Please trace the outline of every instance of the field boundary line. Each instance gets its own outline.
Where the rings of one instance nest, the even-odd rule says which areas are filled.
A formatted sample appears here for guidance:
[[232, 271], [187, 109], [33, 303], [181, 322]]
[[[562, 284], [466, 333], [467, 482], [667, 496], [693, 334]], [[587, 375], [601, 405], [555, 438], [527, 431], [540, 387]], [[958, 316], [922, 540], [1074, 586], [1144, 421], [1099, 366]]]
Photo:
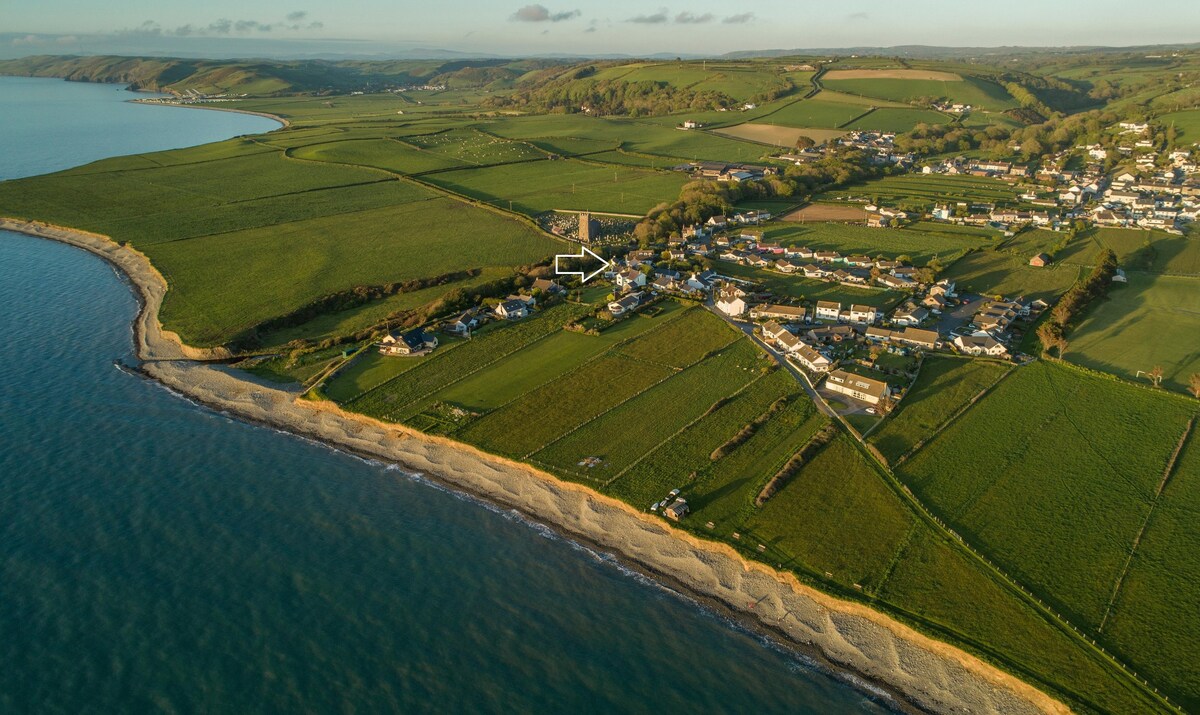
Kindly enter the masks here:
[[[607, 488], [621, 478], [641, 462], [656, 452], [668, 442], [673, 440], [685, 431], [720, 409], [707, 411], [690, 421], [674, 433], [653, 446], [615, 475], [602, 484], [603, 488]], [[768, 375], [763, 373], [721, 400], [730, 401], [737, 397]]]
[[[536, 454], [548, 448], [595, 421], [626, 404], [630, 401], [650, 391], [674, 377], [684, 373], [708, 359], [726, 351], [736, 340], [718, 349], [707, 353], [692, 363], [681, 369], [672, 368], [663, 378], [651, 384], [627, 398], [615, 404], [609, 408], [526, 454], [522, 459], [529, 460]], [[636, 361], [626, 356], [618, 354], [620, 358]]]
[[[593, 355], [571, 369], [525, 393], [519, 395], [489, 411], [484, 417], [504, 409], [527, 396], [534, 391], [554, 382], [575, 374], [593, 363], [610, 356], [614, 349], [646, 335], [677, 319], [688, 311], [686, 309], [677, 315], [671, 317], [661, 325], [653, 327], [644, 333], [640, 333], [626, 338]], [[469, 428], [473, 423], [468, 423], [454, 430], [451, 434], [456, 434], [460, 431]], [[434, 392], [435, 395], [447, 389], [453, 385], [448, 385]], [[508, 358], [516, 352], [503, 356]], [[525, 347], [532, 347], [533, 343]], [[624, 358], [623, 354], [618, 356]], [[520, 348], [517, 352], [524, 349]]]
[[990, 384], [985, 387], [963, 406], [948, 418], [931, 434], [916, 443], [906, 452], [896, 459], [895, 466], [901, 465], [934, 440], [947, 428], [954, 423], [998, 386], [1001, 382], [1020, 368], [1014, 364]]
[[[532, 345], [558, 332], [554, 330], [508, 352], [504, 353], [469, 373], [439, 389], [443, 389], [498, 361], [528, 346]], [[360, 394], [346, 403], [347, 406], [373, 392], [407, 375], [409, 371], [404, 371]], [[399, 410], [409, 407], [422, 398], [418, 397], [395, 408]], [[457, 346], [469, 344], [468, 342], [457, 342]], [[411, 369], [416, 369], [421, 366], [417, 366]]]
[[1174, 450], [1170, 456], [1165, 467], [1155, 495], [1141, 527], [1131, 543], [1130, 550], [1122, 570], [1115, 582], [1112, 594], [1107, 604], [1102, 618], [1097, 628], [1097, 634], [1103, 633], [1104, 628], [1120, 594], [1123, 583], [1131, 567], [1142, 538], [1149, 527], [1153, 517], [1160, 502], [1170, 479], [1173, 475], [1178, 458], [1193, 431], [1196, 419], [1194, 414], [1186, 426]]

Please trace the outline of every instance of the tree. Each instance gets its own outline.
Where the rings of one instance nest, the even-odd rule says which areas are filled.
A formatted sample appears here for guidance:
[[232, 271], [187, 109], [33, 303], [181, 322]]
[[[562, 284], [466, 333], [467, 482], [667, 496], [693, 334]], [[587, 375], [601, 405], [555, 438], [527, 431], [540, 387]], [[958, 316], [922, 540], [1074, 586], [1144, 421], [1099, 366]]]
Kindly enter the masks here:
[[817, 144], [813, 139], [805, 135], [801, 135], [797, 137], [796, 144], [796, 148], [802, 151], [813, 147]]
[[1191, 373], [1189, 380], [1189, 390], [1195, 398], [1200, 399], [1200, 373]]
[[1146, 373], [1148, 378], [1150, 379], [1155, 387], [1159, 387], [1164, 376], [1164, 371], [1162, 367], [1157, 365], [1150, 370], [1150, 371]]

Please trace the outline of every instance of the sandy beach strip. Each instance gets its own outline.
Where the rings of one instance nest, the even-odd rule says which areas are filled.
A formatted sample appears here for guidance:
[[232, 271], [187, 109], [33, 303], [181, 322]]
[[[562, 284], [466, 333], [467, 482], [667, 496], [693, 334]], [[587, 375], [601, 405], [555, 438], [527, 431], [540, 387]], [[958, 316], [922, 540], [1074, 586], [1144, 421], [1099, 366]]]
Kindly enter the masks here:
[[595, 545], [714, 604], [718, 604], [824, 662], [877, 683], [915, 709], [933, 712], [1009, 713], [1067, 713], [1069, 708], [1028, 684], [962, 650], [929, 637], [862, 604], [840, 600], [804, 584], [791, 575], [748, 560], [727, 545], [701, 540], [616, 500], [522, 464], [491, 455], [462, 444], [346, 412], [332, 403], [297, 400], [295, 394], [229, 368], [200, 361], [227, 357], [222, 351], [184, 347], [175, 335], [162, 329], [157, 316], [168, 285], [143, 254], [96, 234], [40, 223], [0, 218], [0, 229], [68, 243], [99, 255], [122, 271], [136, 287], [142, 305], [134, 324], [135, 345], [145, 374], [195, 401], [239, 417], [307, 437], [400, 467], [525, 514], [570, 536]]

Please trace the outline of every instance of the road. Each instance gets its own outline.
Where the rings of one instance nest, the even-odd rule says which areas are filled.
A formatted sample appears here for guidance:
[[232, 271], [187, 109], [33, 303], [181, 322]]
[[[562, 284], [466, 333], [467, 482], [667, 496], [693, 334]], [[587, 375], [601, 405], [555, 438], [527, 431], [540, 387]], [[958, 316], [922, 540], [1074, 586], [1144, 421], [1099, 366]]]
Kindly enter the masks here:
[[791, 373], [798, 381], [813, 402], [822, 413], [836, 420], [838, 416], [811, 384], [806, 374], [792, 363], [781, 353], [758, 337], [754, 332], [755, 324], [736, 320], [717, 309], [710, 300], [704, 305], [708, 310], [748, 336], [776, 360], [778, 364]]

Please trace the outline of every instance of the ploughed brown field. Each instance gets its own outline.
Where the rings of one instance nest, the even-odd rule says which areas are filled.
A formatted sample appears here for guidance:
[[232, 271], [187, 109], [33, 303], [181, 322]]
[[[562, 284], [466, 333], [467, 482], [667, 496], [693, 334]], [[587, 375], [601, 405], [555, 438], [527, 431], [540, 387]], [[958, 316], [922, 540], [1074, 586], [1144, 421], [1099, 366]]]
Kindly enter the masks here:
[[814, 203], [803, 207], [783, 216], [781, 220], [796, 222], [826, 222], [849, 221], [861, 221], [865, 220], [867, 213], [860, 205], [841, 205]]
[[799, 137], [806, 136], [820, 144], [846, 134], [844, 130], [823, 128], [799, 128], [768, 124], [755, 124], [747, 123], [725, 128], [717, 129], [713, 132], [736, 138], [784, 147], [794, 147]]

